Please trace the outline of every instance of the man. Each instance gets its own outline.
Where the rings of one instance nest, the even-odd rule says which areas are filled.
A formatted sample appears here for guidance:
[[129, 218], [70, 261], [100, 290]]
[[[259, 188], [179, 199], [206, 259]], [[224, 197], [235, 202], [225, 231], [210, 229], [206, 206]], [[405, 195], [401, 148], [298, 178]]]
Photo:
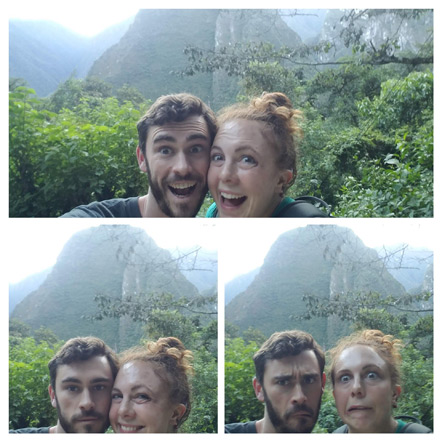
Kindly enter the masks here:
[[50, 376], [50, 384], [48, 388], [52, 406], [57, 409], [58, 419], [57, 423], [54, 427], [28, 428], [8, 431], [12, 433], [104, 433], [110, 424], [108, 416], [111, 403], [111, 392], [118, 369], [118, 363], [116, 355], [101, 339], [91, 337], [69, 339], [48, 364]]
[[61, 216], [64, 217], [194, 217], [198, 213], [207, 192], [207, 173], [210, 161], [210, 148], [216, 133], [216, 120], [213, 111], [198, 98], [186, 93], [163, 96], [157, 99], [137, 125], [139, 140], [136, 152], [140, 169], [147, 174], [149, 185], [148, 195], [123, 199], [113, 199], [80, 206]]
[[267, 340], [253, 357], [256, 375], [252, 382], [258, 400], [265, 403], [264, 417], [257, 421], [227, 424], [224, 429], [226, 433], [311, 433], [317, 420], [325, 384], [325, 376], [324, 372], [325, 358], [323, 351], [310, 334], [296, 330], [275, 333]]

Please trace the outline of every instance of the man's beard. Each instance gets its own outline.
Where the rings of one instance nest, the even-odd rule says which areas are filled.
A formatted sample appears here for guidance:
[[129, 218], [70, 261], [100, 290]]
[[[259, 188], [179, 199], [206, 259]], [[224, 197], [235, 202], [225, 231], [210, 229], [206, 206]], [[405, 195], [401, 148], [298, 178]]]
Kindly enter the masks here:
[[102, 421], [102, 427], [97, 430], [94, 430], [92, 425], [89, 424], [83, 425], [84, 431], [81, 432], [88, 433], [104, 433], [109, 426], [109, 419], [103, 419], [103, 415], [93, 410], [72, 416], [73, 417], [69, 420], [64, 417], [57, 400], [56, 405], [58, 417], [58, 420], [65, 433], [78, 433], [74, 427], [75, 421], [80, 418], [89, 417], [95, 417]]
[[[193, 208], [187, 204], [182, 204], [180, 207], [180, 213], [174, 213], [169, 203], [161, 186], [157, 181], [153, 179], [147, 160], [145, 160], [146, 168], [150, 191], [151, 191], [159, 207], [164, 214], [169, 217], [178, 217], [182, 216], [187, 217], [195, 217], [197, 214], [204, 200], [205, 196], [207, 192], [207, 183], [202, 192], [199, 200], [195, 208]], [[190, 175], [183, 177], [179, 177], [180, 180], [195, 180], [198, 184], [200, 181], [199, 177], [197, 177]]]
[[[283, 417], [278, 414], [263, 388], [264, 397], [267, 413], [271, 422], [277, 433], [311, 433], [316, 423], [319, 413], [320, 399], [316, 412], [312, 409], [303, 404], [299, 405], [293, 405], [290, 409], [285, 411]], [[312, 416], [312, 420], [303, 419], [302, 417], [298, 418], [299, 422], [296, 428], [287, 424], [288, 418], [294, 413], [300, 411], [307, 412]]]

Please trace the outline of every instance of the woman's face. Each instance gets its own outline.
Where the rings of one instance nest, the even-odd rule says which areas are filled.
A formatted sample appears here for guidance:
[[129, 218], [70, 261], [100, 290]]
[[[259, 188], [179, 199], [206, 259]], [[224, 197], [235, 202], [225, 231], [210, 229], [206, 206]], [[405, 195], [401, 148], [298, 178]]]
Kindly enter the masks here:
[[218, 217], [269, 217], [280, 202], [283, 189], [292, 176], [292, 171], [278, 169], [276, 162], [277, 151], [274, 145], [272, 130], [263, 122], [240, 119], [223, 123], [217, 133], [211, 151], [211, 160], [208, 175], [208, 186], [218, 208]]
[[339, 356], [335, 369], [335, 381], [333, 393], [339, 414], [344, 423], [348, 425], [350, 432], [372, 433], [377, 432], [385, 433], [394, 431], [396, 424], [392, 416], [392, 407], [400, 393], [400, 386], [392, 384], [390, 372], [387, 362], [379, 356], [373, 348], [365, 345], [355, 345], [344, 350]]
[[112, 392], [112, 400], [109, 418], [113, 429], [117, 433], [164, 433], [173, 432], [176, 425], [186, 409], [183, 404], [173, 404], [169, 397], [169, 387], [154, 371], [151, 362], [134, 361], [125, 364], [120, 369], [117, 375]]

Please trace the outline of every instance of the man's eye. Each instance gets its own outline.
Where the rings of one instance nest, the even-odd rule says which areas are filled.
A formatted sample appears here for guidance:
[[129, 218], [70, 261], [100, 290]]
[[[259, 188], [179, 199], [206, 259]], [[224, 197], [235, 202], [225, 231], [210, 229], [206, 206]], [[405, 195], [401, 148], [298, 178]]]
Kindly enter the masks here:
[[277, 384], [281, 386], [285, 386], [289, 384], [289, 381], [285, 379], [281, 379], [283, 380], [279, 380], [278, 379]]
[[168, 147], [163, 147], [159, 149], [159, 153], [161, 153], [163, 155], [168, 155], [173, 151]]
[[194, 153], [199, 153], [203, 151], [204, 149], [204, 147], [200, 145], [196, 145], [191, 147], [190, 152], [196, 154]]
[[104, 385], [97, 385], [93, 387], [95, 388], [94, 389], [97, 391], [102, 391], [106, 389], [106, 386]]
[[316, 378], [313, 376], [305, 376], [304, 379], [304, 383], [307, 384], [313, 384], [315, 382]]
[[66, 390], [70, 392], [75, 392], [79, 391], [79, 387], [77, 386], [68, 386], [67, 385]]

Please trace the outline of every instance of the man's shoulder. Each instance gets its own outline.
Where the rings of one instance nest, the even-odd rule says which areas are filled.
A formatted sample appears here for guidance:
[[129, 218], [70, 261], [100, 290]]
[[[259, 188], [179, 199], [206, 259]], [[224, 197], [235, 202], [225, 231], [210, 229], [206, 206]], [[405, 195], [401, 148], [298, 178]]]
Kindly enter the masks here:
[[257, 433], [256, 426], [256, 421], [249, 421], [249, 422], [242, 423], [244, 422], [226, 424], [225, 427], [225, 433]]
[[29, 428], [24, 428], [13, 430], [9, 430], [9, 433], [21, 434], [32, 433], [49, 433], [50, 427], [38, 427], [40, 428], [32, 427], [27, 427]]
[[141, 217], [141, 213], [139, 209], [138, 201], [139, 197], [131, 197], [127, 198], [118, 198], [106, 200], [99, 202], [94, 202], [87, 205], [81, 205], [62, 215], [63, 218], [87, 218], [91, 217], [102, 218], [124, 218]]

